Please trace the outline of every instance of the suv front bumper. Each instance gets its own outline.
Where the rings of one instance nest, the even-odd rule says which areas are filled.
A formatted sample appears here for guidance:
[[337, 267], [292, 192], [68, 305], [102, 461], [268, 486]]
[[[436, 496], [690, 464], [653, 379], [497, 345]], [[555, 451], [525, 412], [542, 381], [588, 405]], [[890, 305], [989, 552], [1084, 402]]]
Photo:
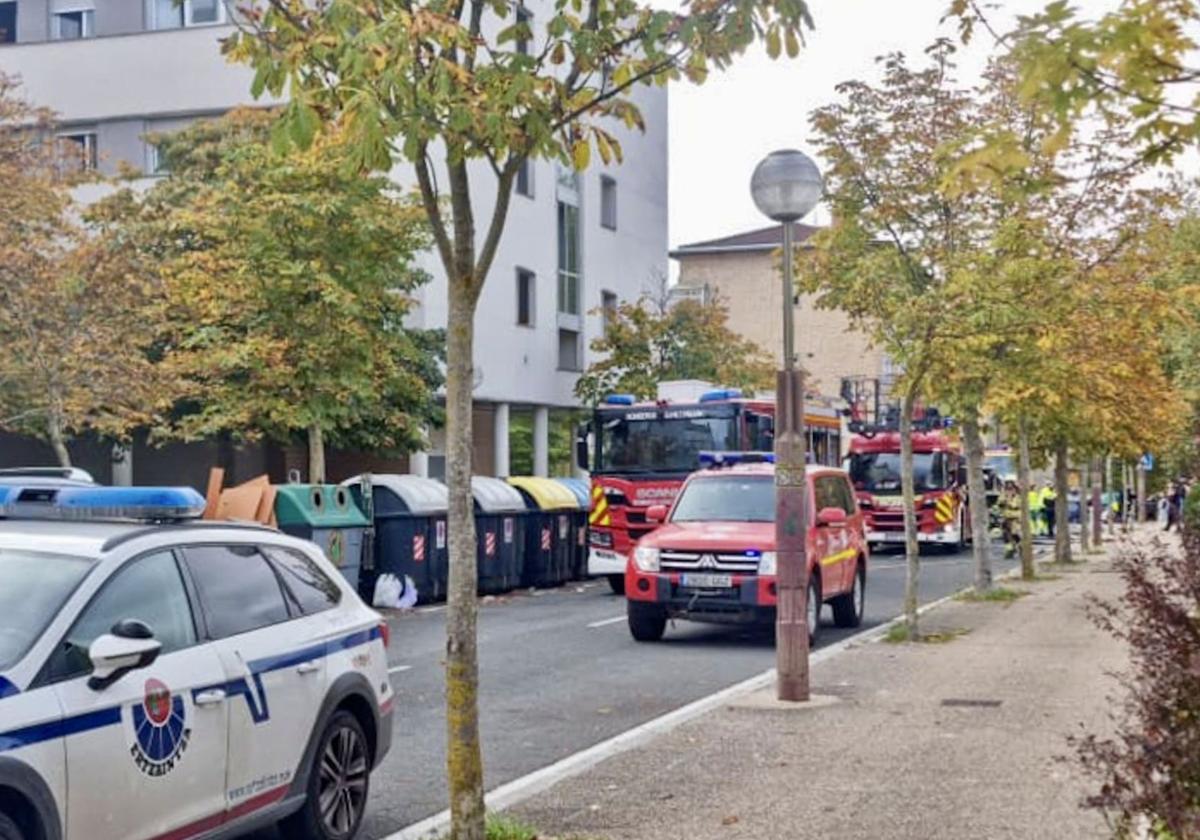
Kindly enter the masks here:
[[748, 624], [768, 623], [774, 621], [776, 602], [776, 577], [768, 575], [731, 575], [733, 587], [718, 589], [701, 589], [685, 586], [683, 582], [684, 573], [676, 572], [647, 573], [635, 570], [631, 566], [626, 573], [625, 596], [631, 601], [662, 606], [670, 616], [711, 623]]

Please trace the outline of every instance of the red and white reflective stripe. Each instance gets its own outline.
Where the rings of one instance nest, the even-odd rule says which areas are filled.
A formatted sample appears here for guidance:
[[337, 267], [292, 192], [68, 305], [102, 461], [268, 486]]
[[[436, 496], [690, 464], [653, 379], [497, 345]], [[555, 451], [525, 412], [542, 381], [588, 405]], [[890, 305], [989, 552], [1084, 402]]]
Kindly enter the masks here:
[[414, 535], [413, 540], [413, 557], [415, 562], [423, 562], [425, 558], [425, 537], [422, 535]]
[[496, 549], [496, 536], [494, 532], [485, 532], [485, 554], [488, 556], [494, 556]]
[[541, 533], [541, 550], [548, 551], [552, 549], [552, 532], [550, 528], [542, 528]]

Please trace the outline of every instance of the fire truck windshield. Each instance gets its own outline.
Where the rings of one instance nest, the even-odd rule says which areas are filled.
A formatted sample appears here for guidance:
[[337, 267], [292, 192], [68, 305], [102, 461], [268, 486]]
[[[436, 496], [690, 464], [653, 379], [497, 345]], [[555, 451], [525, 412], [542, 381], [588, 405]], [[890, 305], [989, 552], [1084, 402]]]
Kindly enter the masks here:
[[[899, 493], [901, 489], [901, 458], [899, 453], [886, 452], [882, 453], [855, 453], [850, 456], [849, 470], [855, 489], [871, 493]], [[945, 453], [914, 453], [914, 490], [918, 493], [945, 489], [948, 485]]]
[[774, 480], [772, 476], [729, 475], [729, 476], [695, 478], [686, 486], [677, 502], [671, 518], [671, 522], [705, 522], [710, 521], [773, 522], [775, 510]]
[[595, 473], [688, 473], [697, 469], [699, 452], [706, 450], [735, 450], [740, 448], [736, 410], [731, 406], [707, 408], [637, 408], [621, 413], [598, 412], [598, 434]]

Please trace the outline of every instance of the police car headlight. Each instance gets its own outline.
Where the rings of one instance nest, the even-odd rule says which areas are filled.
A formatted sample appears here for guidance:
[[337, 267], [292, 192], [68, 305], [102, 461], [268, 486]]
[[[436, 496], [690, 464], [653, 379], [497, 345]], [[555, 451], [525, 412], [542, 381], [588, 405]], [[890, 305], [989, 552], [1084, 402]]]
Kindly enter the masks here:
[[633, 557], [636, 568], [643, 572], [657, 572], [660, 568], [660, 551], [656, 548], [639, 546], [635, 548]]
[[762, 553], [759, 563], [758, 572], [761, 575], [775, 575], [777, 572], [777, 554], [773, 551], [767, 551]]

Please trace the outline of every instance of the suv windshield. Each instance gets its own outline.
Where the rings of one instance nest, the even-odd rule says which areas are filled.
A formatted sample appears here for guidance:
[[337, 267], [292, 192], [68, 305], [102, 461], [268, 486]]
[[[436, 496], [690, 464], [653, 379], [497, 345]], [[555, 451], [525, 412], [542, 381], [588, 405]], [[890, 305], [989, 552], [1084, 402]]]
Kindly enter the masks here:
[[686, 486], [677, 502], [671, 522], [718, 521], [773, 522], [775, 511], [774, 481], [772, 476], [729, 475], [694, 479]]
[[[858, 453], [850, 456], [849, 472], [855, 489], [872, 493], [899, 493], [901, 489], [900, 455], [896, 453]], [[944, 453], [913, 453], [915, 491], [920, 492], [945, 489], [947, 485], [946, 462]]]
[[0, 616], [0, 671], [12, 666], [24, 655], [53, 619], [68, 598], [94, 565], [94, 561], [85, 558], [0, 548]]
[[596, 472], [691, 472], [697, 468], [699, 452], [707, 450], [738, 450], [738, 421], [734, 410], [725, 406], [711, 409], [695, 408], [639, 409], [612, 417], [609, 411], [598, 412], [599, 430]]

